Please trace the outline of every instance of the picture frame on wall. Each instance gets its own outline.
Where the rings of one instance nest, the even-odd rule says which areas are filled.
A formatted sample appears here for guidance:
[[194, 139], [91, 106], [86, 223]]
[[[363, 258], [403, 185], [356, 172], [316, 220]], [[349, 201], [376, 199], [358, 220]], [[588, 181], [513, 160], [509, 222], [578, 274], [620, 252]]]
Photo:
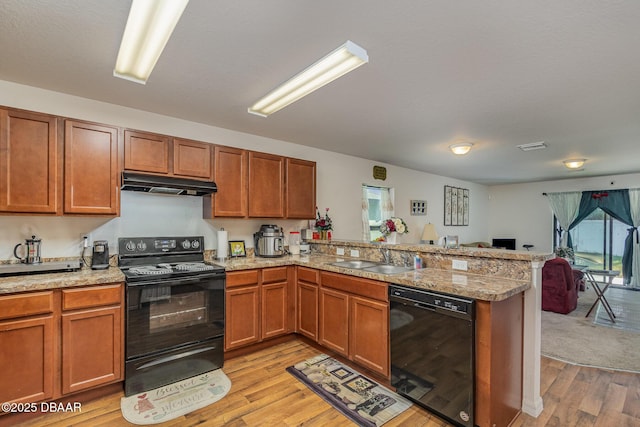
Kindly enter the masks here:
[[230, 257], [246, 257], [245, 241], [243, 240], [231, 240], [228, 242], [229, 246], [229, 253]]
[[444, 185], [444, 226], [469, 226], [469, 189], [467, 189]]
[[444, 193], [444, 226], [451, 226], [452, 217], [451, 196], [452, 187], [449, 186], [445, 186]]

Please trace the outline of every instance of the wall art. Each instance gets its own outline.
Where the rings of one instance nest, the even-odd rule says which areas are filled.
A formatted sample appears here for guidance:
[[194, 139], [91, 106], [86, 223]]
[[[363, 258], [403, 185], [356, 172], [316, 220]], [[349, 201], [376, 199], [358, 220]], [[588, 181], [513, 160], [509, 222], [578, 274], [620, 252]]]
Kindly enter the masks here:
[[444, 226], [469, 226], [469, 189], [467, 189], [444, 185]]

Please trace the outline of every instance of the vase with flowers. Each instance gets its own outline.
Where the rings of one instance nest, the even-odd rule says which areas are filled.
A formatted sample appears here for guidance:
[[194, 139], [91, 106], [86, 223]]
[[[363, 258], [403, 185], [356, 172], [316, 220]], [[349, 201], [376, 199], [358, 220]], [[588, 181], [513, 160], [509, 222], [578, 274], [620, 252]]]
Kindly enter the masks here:
[[330, 208], [325, 208], [324, 216], [321, 216], [319, 209], [316, 206], [316, 215], [315, 228], [319, 231], [321, 240], [331, 240], [332, 221], [328, 214]]
[[396, 234], [404, 234], [409, 232], [408, 228], [405, 222], [402, 218], [397, 217], [393, 217], [388, 219], [383, 220], [380, 226], [380, 231], [385, 238], [388, 243], [396, 243]]

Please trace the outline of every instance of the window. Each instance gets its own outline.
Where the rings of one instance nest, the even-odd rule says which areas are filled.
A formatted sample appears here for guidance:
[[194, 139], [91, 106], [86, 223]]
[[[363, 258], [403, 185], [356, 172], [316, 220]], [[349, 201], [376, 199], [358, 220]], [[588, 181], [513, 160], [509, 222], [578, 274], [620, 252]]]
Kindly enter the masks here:
[[393, 189], [382, 187], [369, 186], [363, 184], [363, 198], [362, 202], [363, 216], [363, 232], [364, 240], [374, 241], [383, 235], [378, 231], [382, 220], [394, 216], [393, 203]]
[[[575, 258], [575, 263], [579, 265], [586, 265], [592, 269], [615, 270], [622, 272], [622, 259], [628, 226], [598, 208], [571, 230], [571, 235]], [[613, 282], [623, 284], [623, 278], [619, 275]], [[554, 248], [558, 243], [557, 234], [554, 238]]]

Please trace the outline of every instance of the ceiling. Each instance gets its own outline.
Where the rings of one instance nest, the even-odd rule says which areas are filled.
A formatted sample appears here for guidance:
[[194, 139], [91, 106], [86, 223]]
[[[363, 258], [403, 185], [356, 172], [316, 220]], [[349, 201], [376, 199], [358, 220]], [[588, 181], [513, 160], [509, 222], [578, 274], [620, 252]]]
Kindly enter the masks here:
[[[279, 0], [191, 0], [146, 85], [141, 85], [111, 76], [130, 5], [130, 0], [4, 0], [0, 1], [0, 80], [10, 81], [355, 156], [440, 175], [489, 185], [640, 172], [640, 1], [528, 0], [463, 1]], [[246, 109], [267, 92], [349, 39], [368, 50], [369, 63], [267, 118], [248, 114]], [[463, 140], [476, 144], [467, 156], [454, 156], [447, 146]], [[578, 157], [588, 159], [582, 171], [567, 171], [561, 160]], [[545, 140], [548, 149], [524, 152], [516, 146]]]

